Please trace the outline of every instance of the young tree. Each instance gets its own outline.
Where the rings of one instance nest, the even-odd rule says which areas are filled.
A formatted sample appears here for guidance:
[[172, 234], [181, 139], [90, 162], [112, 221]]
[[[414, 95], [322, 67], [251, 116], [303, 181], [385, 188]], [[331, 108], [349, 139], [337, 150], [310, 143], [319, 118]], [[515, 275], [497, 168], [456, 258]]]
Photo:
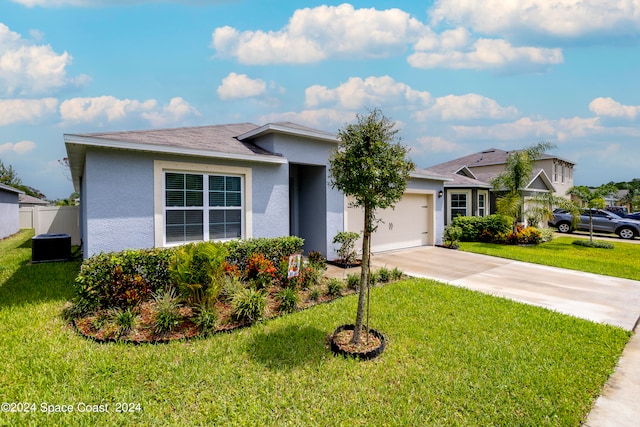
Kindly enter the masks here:
[[504, 193], [498, 197], [496, 204], [497, 212], [503, 215], [508, 216], [513, 218], [513, 231], [516, 232], [518, 221], [522, 219], [522, 212], [524, 205], [524, 199], [525, 187], [529, 183], [534, 164], [545, 151], [555, 147], [551, 142], [541, 142], [527, 148], [509, 153], [506, 160], [505, 170], [491, 181], [491, 185], [496, 192]]
[[367, 115], [358, 115], [355, 123], [348, 125], [338, 132], [340, 143], [330, 156], [331, 187], [337, 188], [354, 200], [353, 205], [364, 209], [364, 222], [360, 287], [355, 326], [352, 342], [359, 343], [363, 325], [366, 297], [366, 292], [369, 288], [370, 242], [371, 236], [376, 228], [375, 210], [392, 207], [402, 198], [410, 173], [415, 167], [414, 163], [406, 158], [408, 149], [395, 140], [397, 131], [393, 122], [382, 114], [381, 110], [375, 109]]
[[593, 243], [593, 222], [591, 209], [603, 209], [606, 205], [604, 198], [606, 196], [617, 192], [617, 188], [611, 184], [606, 184], [592, 190], [586, 186], [572, 186], [567, 192], [567, 194], [577, 197], [580, 201], [581, 207], [588, 208], [589, 216], [589, 224], [590, 242]]

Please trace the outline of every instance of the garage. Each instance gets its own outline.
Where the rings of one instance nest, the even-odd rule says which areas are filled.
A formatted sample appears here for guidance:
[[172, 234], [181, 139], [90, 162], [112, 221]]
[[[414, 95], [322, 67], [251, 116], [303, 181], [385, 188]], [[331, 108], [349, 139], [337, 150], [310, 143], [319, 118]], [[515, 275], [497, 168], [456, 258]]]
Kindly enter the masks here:
[[[372, 236], [371, 248], [372, 253], [435, 244], [435, 207], [433, 191], [425, 190], [414, 190], [406, 192], [400, 202], [396, 204], [395, 209], [390, 208], [377, 212], [377, 217], [381, 220], [376, 231]], [[347, 207], [347, 230], [361, 233], [363, 229], [364, 214], [361, 208]], [[362, 247], [360, 239], [357, 247]]]

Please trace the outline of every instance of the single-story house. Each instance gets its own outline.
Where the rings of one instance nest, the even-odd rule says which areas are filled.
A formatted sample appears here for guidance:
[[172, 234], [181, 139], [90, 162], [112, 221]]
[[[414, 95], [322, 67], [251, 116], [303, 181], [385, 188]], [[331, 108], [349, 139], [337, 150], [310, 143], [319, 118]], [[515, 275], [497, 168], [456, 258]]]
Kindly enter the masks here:
[[19, 231], [19, 197], [23, 192], [10, 186], [0, 183], [0, 239], [13, 235]]
[[[288, 122], [259, 125], [247, 123], [169, 129], [64, 135], [74, 187], [81, 194], [80, 222], [84, 256], [130, 248], [166, 247], [192, 241], [286, 236], [294, 235], [305, 238], [305, 251], [319, 251], [330, 259], [336, 256], [333, 238], [339, 231], [350, 230], [359, 231], [355, 212], [341, 192], [331, 187], [329, 173], [329, 154], [339, 142], [336, 135]], [[443, 229], [442, 192], [445, 178], [429, 172], [418, 172], [413, 174], [404, 198], [395, 209], [382, 212], [380, 217], [387, 224], [373, 240], [372, 250], [441, 243]]]
[[[456, 216], [485, 216], [496, 212], [496, 195], [492, 189], [491, 181], [497, 176], [504, 171], [509, 151], [491, 148], [483, 151], [455, 159], [424, 169], [425, 172], [444, 176], [451, 179], [444, 183], [445, 211], [444, 216], [446, 225]], [[525, 188], [525, 196], [532, 196], [538, 193], [549, 192], [559, 197], [568, 197], [565, 192], [573, 186], [573, 177], [574, 163], [550, 154], [545, 153], [535, 162], [529, 182]]]
[[47, 206], [50, 204], [49, 202], [27, 194], [21, 194], [19, 198], [19, 204], [20, 208], [29, 208], [39, 206]]

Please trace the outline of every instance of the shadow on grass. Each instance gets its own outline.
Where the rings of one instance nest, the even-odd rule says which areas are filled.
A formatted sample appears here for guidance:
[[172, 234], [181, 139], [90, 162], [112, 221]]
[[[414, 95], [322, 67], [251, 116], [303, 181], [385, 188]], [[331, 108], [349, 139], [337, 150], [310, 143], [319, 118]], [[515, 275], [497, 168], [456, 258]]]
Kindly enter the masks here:
[[5, 307], [41, 302], [54, 301], [69, 301], [73, 294], [73, 281], [79, 269], [80, 262], [64, 262], [41, 264], [29, 264], [25, 262], [4, 283], [0, 283], [0, 308]]
[[310, 326], [287, 325], [267, 332], [256, 333], [253, 338], [248, 344], [247, 351], [252, 358], [269, 369], [282, 370], [287, 370], [304, 365], [312, 361], [321, 359], [326, 356], [329, 351], [325, 346], [327, 332]]

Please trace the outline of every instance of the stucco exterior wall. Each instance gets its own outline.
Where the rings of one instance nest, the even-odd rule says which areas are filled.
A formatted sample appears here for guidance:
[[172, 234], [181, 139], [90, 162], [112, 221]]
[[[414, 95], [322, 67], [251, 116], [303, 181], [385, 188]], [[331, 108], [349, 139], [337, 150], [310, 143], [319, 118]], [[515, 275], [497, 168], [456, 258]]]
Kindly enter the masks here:
[[82, 180], [82, 204], [83, 208], [81, 216], [84, 244], [84, 256], [88, 257], [96, 253], [145, 248], [157, 246], [155, 238], [154, 209], [154, 160], [189, 164], [215, 165], [245, 167], [252, 169], [252, 228], [246, 233], [250, 237], [277, 237], [289, 234], [288, 175], [288, 164], [267, 164], [163, 155], [119, 150], [97, 149], [87, 149], [85, 174]]
[[19, 194], [15, 192], [5, 190], [0, 187], [0, 239], [13, 235], [19, 231]]
[[312, 247], [304, 247], [309, 250], [318, 250], [330, 259], [334, 259], [337, 255], [332, 240], [337, 233], [344, 230], [344, 200], [343, 195], [339, 190], [331, 188], [329, 182], [330, 178], [329, 157], [331, 150], [337, 146], [337, 142], [307, 139], [285, 134], [269, 134], [253, 141], [259, 146], [272, 152], [281, 154], [288, 159], [290, 164], [294, 164], [314, 166], [321, 166], [325, 168], [325, 191], [323, 203], [319, 203], [319, 209], [308, 209], [304, 212], [301, 212], [309, 223], [318, 223], [322, 222], [325, 235], [324, 242], [320, 242], [313, 238]]

